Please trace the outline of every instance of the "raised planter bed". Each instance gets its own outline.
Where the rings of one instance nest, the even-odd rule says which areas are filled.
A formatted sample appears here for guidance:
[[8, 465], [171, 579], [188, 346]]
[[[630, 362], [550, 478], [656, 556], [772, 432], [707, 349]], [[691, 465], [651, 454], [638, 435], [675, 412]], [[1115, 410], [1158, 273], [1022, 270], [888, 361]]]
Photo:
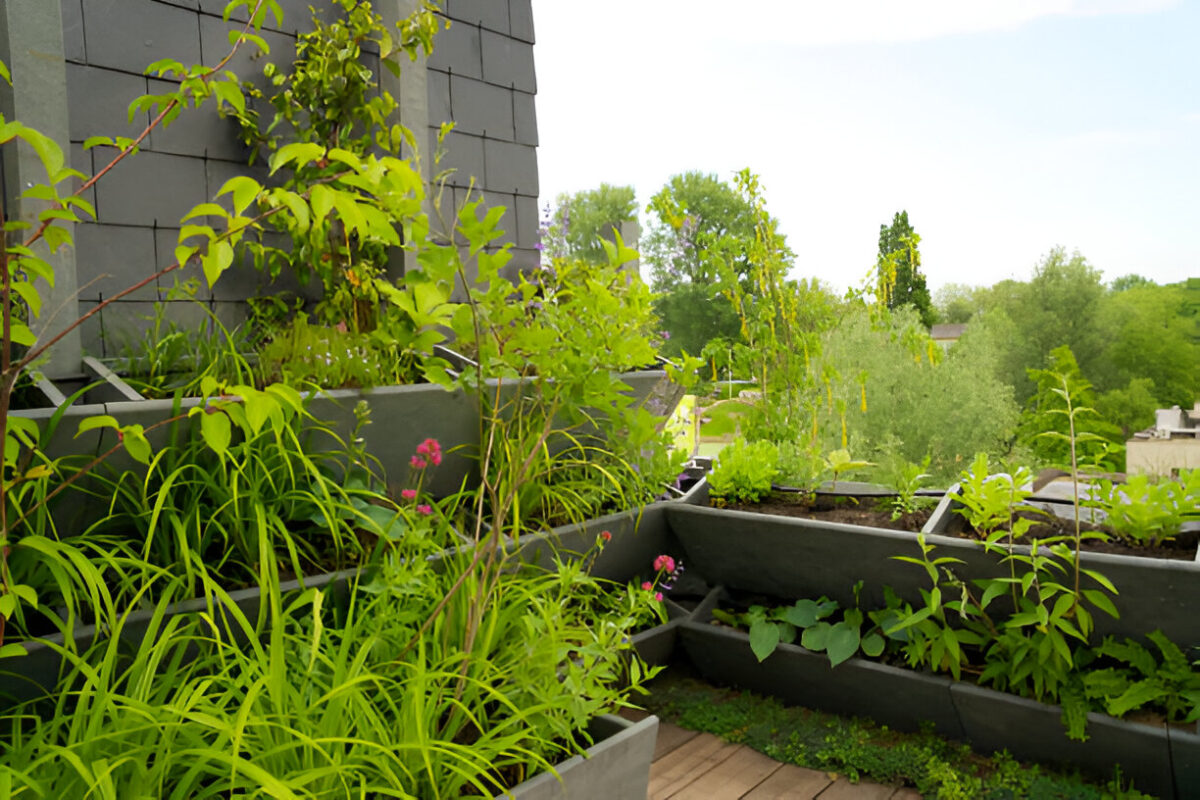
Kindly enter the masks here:
[[712, 604], [719, 595], [716, 591], [680, 629], [680, 639], [691, 663], [707, 680], [770, 695], [790, 703], [821, 710], [866, 717], [899, 729], [913, 730], [926, 720], [941, 734], [967, 742], [982, 754], [1006, 749], [1016, 758], [1081, 769], [1108, 778], [1117, 763], [1136, 788], [1162, 797], [1183, 799], [1200, 796], [1200, 737], [1192, 730], [1126, 721], [1089, 713], [1086, 743], [1067, 738], [1059, 708], [939, 676], [854, 658], [834, 668], [825, 656], [794, 645], [781, 645], [762, 663], [753, 655], [746, 632], [710, 624]]
[[[665, 509], [667, 523], [693, 576], [701, 576], [709, 585], [770, 595], [781, 599], [826, 595], [845, 606], [853, 604], [852, 586], [863, 580], [862, 604], [867, 607], [882, 607], [884, 585], [911, 602], [920, 601], [920, 589], [929, 587], [923, 568], [894, 560], [893, 555], [920, 556], [915, 534], [882, 529], [676, 504]], [[1110, 635], [1141, 637], [1158, 628], [1174, 641], [1186, 643], [1195, 640], [1195, 609], [1200, 606], [1200, 563], [1085, 552], [1080, 557], [1084, 567], [1104, 573], [1120, 591], [1113, 601], [1121, 615], [1117, 620], [1105, 614], [1095, 614], [1095, 637]], [[962, 580], [998, 575], [997, 557], [987, 554], [977, 542], [927, 533], [926, 542], [937, 546], [935, 555], [961, 559], [953, 570]]]
[[596, 742], [582, 755], [575, 756], [555, 766], [555, 773], [541, 773], [515, 787], [508, 793], [496, 795], [495, 799], [512, 798], [519, 800], [615, 800], [619, 798], [645, 798], [648, 792], [650, 768], [657, 738], [658, 718], [652, 715], [636, 723], [613, 715], [601, 715], [590, 724], [589, 730]]

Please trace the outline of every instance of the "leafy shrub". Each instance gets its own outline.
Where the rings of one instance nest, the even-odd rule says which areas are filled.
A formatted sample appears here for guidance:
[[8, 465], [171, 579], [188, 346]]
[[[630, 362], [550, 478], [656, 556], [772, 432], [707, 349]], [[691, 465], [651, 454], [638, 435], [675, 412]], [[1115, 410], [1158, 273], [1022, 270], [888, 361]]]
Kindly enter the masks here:
[[1098, 499], [1093, 502], [1105, 512], [1107, 525], [1115, 534], [1128, 542], [1152, 546], [1174, 538], [1186, 520], [1200, 513], [1200, 495], [1189, 484], [1200, 484], [1193, 476], [1183, 476], [1186, 483], [1174, 480], [1153, 481], [1148, 475], [1129, 475], [1124, 484], [1115, 484], [1109, 480], [1101, 481], [1098, 490]]
[[772, 484], [778, 472], [779, 450], [773, 443], [764, 440], [749, 444], [740, 437], [722, 450], [709, 477], [710, 494], [719, 502], [752, 503], [757, 502], [771, 491]]

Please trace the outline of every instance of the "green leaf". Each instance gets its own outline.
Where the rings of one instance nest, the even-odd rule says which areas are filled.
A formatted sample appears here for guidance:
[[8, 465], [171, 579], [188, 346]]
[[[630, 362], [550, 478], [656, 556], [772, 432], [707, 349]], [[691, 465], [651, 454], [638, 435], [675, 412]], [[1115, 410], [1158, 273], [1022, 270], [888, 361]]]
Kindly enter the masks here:
[[880, 656], [884, 651], [886, 642], [884, 638], [876, 633], [872, 633], [862, 638], [861, 646], [864, 653], [869, 657], [876, 658]]
[[152, 454], [152, 449], [149, 441], [145, 438], [142, 425], [129, 425], [121, 429], [125, 449], [133, 459], [140, 463], [149, 465]]
[[830, 634], [832, 627], [829, 623], [824, 622], [820, 622], [815, 625], [805, 629], [801, 639], [801, 645], [807, 649], [816, 652], [820, 652], [824, 651], [828, 643]]
[[27, 652], [22, 644], [16, 643], [11, 643], [0, 646], [0, 659], [27, 655]]
[[100, 415], [86, 418], [80, 421], [77, 430], [76, 437], [88, 431], [100, 428], [119, 428], [119, 424], [115, 418], [109, 415]]
[[214, 243], [202, 257], [202, 267], [209, 287], [213, 286], [223, 272], [232, 264], [234, 253], [232, 245], [226, 239]]
[[1086, 600], [1094, 606], [1108, 614], [1114, 618], [1119, 618], [1119, 614], [1110, 597], [1099, 590], [1085, 589], [1080, 592]]
[[323, 157], [325, 152], [321, 145], [308, 142], [296, 142], [282, 146], [270, 159], [270, 171], [272, 175], [280, 168], [290, 163], [294, 163], [298, 165], [304, 165]]
[[809, 599], [801, 599], [792, 606], [783, 610], [783, 619], [799, 628], [808, 628], [819, 620], [828, 616], [836, 609], [837, 605], [831, 601], [820, 602]]
[[860, 633], [859, 629], [844, 622], [841, 622], [831, 627], [827, 643], [827, 652], [832, 665], [836, 666], [850, 658], [857, 652], [860, 642]]
[[759, 621], [751, 625], [749, 633], [750, 645], [756, 657], [760, 662], [766, 659], [775, 649], [779, 643], [780, 637], [779, 630], [773, 622]]
[[14, 320], [11, 322], [10, 333], [10, 338], [12, 342], [24, 346], [31, 346], [35, 344], [36, 338], [28, 327], [23, 323]]
[[313, 214], [313, 224], [319, 224], [327, 217], [334, 204], [334, 192], [321, 183], [312, 188], [310, 195], [310, 202]]
[[[258, 182], [246, 176], [236, 176], [231, 178], [222, 186], [217, 195], [218, 197], [228, 193], [232, 193], [234, 213], [239, 216], [245, 211], [258, 195], [262, 188]], [[181, 231], [180, 241], [184, 238]]]
[[201, 431], [206, 444], [219, 456], [224, 457], [228, 450], [232, 436], [231, 423], [229, 417], [224, 413], [218, 410], [211, 413], [206, 412], [201, 415]]

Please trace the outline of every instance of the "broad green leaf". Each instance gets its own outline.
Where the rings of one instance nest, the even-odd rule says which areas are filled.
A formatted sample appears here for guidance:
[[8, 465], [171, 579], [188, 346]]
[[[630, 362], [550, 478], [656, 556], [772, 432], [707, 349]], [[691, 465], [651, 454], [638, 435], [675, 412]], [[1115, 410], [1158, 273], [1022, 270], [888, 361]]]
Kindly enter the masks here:
[[320, 224], [328, 215], [334, 204], [334, 192], [321, 183], [312, 188], [310, 195], [310, 202], [313, 214], [313, 224]]
[[152, 453], [151, 445], [144, 435], [143, 426], [139, 425], [129, 425], [121, 429], [124, 445], [126, 450], [132, 458], [140, 463], [148, 465], [151, 459]]
[[879, 657], [884, 651], [886, 642], [884, 638], [876, 633], [872, 633], [862, 638], [861, 646], [864, 654], [870, 657], [875, 658]]
[[820, 622], [805, 629], [801, 639], [801, 645], [807, 649], [816, 652], [824, 651], [828, 643], [832, 626], [828, 623], [824, 622]]
[[283, 146], [270, 158], [270, 171], [272, 175], [283, 166], [292, 163], [301, 165], [309, 163], [323, 157], [325, 152], [321, 145], [307, 142], [295, 142]]
[[202, 258], [202, 267], [208, 284], [211, 288], [227, 268], [232, 264], [234, 253], [232, 245], [226, 240], [214, 242]]
[[10, 338], [12, 342], [24, 346], [31, 346], [35, 344], [36, 338], [28, 327], [23, 323], [14, 320], [11, 324], [10, 329]]
[[100, 428], [120, 428], [119, 423], [115, 418], [109, 415], [98, 415], [84, 419], [79, 422], [76, 437], [88, 431]]
[[858, 650], [860, 642], [860, 631], [858, 627], [850, 625], [845, 622], [841, 622], [831, 627], [826, 648], [831, 664], [836, 667], [854, 655]]
[[836, 608], [836, 603], [828, 601], [822, 603], [809, 599], [801, 599], [792, 606], [783, 610], [783, 619], [799, 628], [808, 628], [819, 620], [829, 616]]
[[[218, 192], [218, 197], [231, 192], [232, 194], [234, 213], [240, 215], [245, 211], [258, 195], [262, 188], [258, 182], [246, 176], [235, 176], [227, 181]], [[183, 237], [181, 232], [181, 241]]]
[[201, 426], [202, 434], [206, 444], [219, 456], [225, 457], [232, 438], [231, 424], [228, 415], [218, 410], [210, 413], [206, 412], [201, 415]]
[[757, 658], [760, 662], [766, 659], [775, 649], [779, 643], [780, 637], [778, 628], [773, 622], [761, 621], [751, 625], [749, 635], [751, 648]]
[[23, 645], [18, 643], [11, 643], [0, 646], [0, 659], [6, 658], [23, 656], [27, 655], [27, 651]]

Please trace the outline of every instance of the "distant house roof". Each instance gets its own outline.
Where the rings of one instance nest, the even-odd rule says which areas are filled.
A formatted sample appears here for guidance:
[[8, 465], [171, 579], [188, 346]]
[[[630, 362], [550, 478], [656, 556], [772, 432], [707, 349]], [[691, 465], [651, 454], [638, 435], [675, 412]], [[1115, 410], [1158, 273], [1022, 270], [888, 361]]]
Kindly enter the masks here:
[[955, 340], [961, 337], [967, 326], [965, 323], [960, 324], [936, 324], [931, 327], [930, 336], [935, 340]]

